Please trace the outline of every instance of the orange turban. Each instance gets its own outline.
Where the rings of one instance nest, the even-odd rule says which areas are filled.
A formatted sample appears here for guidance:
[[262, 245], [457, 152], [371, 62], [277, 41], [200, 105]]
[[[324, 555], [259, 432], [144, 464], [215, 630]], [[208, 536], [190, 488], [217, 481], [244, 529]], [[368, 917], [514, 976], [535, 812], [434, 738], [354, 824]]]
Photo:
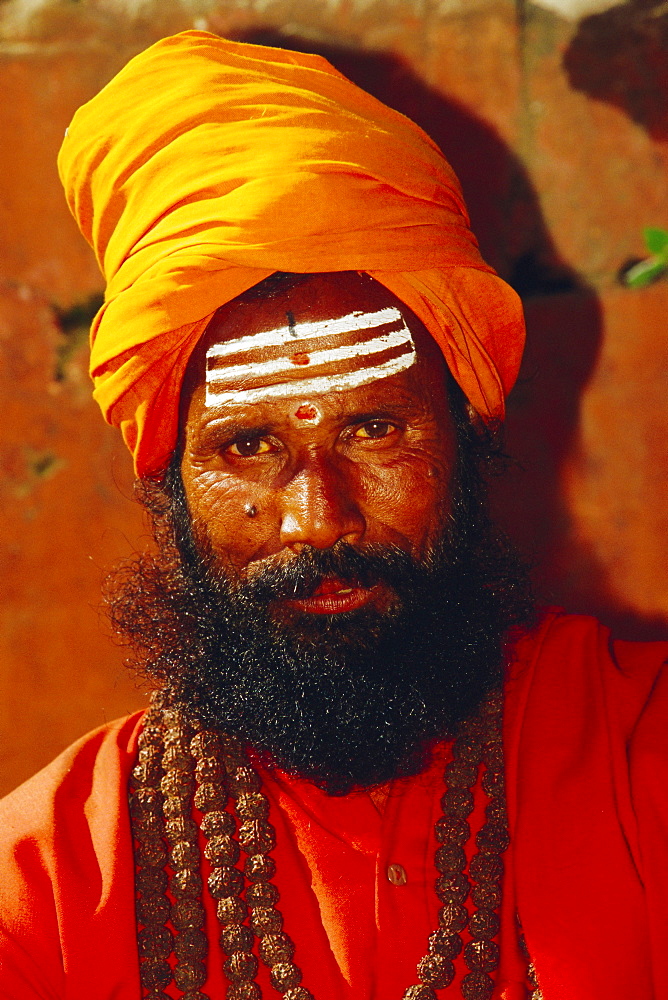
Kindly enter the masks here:
[[525, 331], [518, 296], [481, 260], [457, 180], [438, 148], [419, 127], [353, 85], [321, 57], [229, 41], [205, 32], [190, 31], [162, 40], [136, 57], [95, 97], [75, 113], [59, 155], [59, 169], [72, 213], [95, 252], [107, 282], [106, 299], [91, 329], [91, 368], [96, 398], [107, 420], [121, 428], [139, 475], [159, 473], [169, 461], [177, 439], [178, 397], [189, 356], [216, 309], [274, 272], [365, 271], [389, 289], [419, 317], [440, 346], [448, 366], [477, 411], [486, 419], [504, 416], [504, 398], [517, 375]]

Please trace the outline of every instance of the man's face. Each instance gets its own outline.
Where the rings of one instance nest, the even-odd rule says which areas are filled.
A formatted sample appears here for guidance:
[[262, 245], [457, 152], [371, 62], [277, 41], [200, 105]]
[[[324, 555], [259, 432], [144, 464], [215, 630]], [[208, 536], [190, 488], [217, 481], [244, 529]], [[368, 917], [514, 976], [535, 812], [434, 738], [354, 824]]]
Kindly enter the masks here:
[[[456, 444], [447, 398], [445, 367], [440, 352], [420, 322], [388, 290], [365, 275], [313, 275], [293, 288], [260, 300], [241, 297], [218, 311], [190, 364], [183, 397], [185, 436], [181, 473], [196, 537], [205, 537], [214, 565], [231, 580], [251, 580], [267, 568], [287, 563], [307, 547], [323, 551], [343, 541], [355, 547], [390, 546], [420, 559], [441, 535], [450, 511]], [[282, 600], [270, 610], [277, 617], [342, 614], [367, 606], [382, 612], [393, 603], [388, 585], [338, 579], [330, 575], [308, 596]]]
[[452, 734], [502, 674], [504, 632], [527, 614], [528, 594], [523, 570], [488, 521], [475, 444], [456, 396], [458, 446], [446, 392], [446, 373], [439, 352], [420, 324], [382, 287], [363, 275], [316, 275], [267, 299], [249, 293], [219, 311], [191, 362], [182, 397], [183, 455], [173, 461], [162, 484], [148, 483], [159, 549], [123, 569], [110, 602], [116, 628], [138, 648], [137, 668], [162, 685], [168, 698], [238, 737], [282, 767], [336, 794], [420, 771], [434, 741]]

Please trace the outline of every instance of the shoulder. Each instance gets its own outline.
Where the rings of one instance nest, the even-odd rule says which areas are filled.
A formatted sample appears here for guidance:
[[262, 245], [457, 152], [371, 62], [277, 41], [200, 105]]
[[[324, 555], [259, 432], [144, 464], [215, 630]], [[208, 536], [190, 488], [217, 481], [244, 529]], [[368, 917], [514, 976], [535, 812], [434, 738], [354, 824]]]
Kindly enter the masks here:
[[668, 642], [631, 642], [615, 640], [607, 627], [591, 616], [568, 614], [558, 609], [549, 609], [541, 613], [534, 628], [518, 637], [510, 644], [507, 691], [510, 700], [522, 705], [523, 710], [545, 708], [554, 715], [559, 715], [561, 710], [570, 717], [580, 714], [591, 717], [596, 707], [609, 716], [614, 716], [624, 732], [629, 734], [646, 705], [668, 661]]
[[579, 665], [601, 660], [623, 676], [639, 675], [655, 671], [668, 661], [668, 641], [643, 642], [616, 640], [608, 628], [592, 616], [567, 613], [556, 607], [539, 610], [534, 628], [514, 635], [509, 644], [509, 659], [511, 676], [533, 665], [542, 664], [554, 657], [567, 658]]
[[54, 816], [65, 809], [93, 807], [100, 792], [126, 781], [134, 758], [144, 713], [140, 712], [98, 728], [75, 742], [43, 769], [0, 801], [0, 843], [6, 842], [8, 836], [43, 832], [53, 820]]
[[144, 713], [140, 712], [97, 729], [70, 746], [49, 765], [0, 801], [0, 869], [3, 873], [0, 901], [5, 907], [25, 893], [55, 885], [65, 866], [78, 864], [78, 859], [86, 857], [89, 867], [99, 867], [98, 860], [105, 855], [105, 846], [124, 817], [125, 790], [133, 762]]
[[[112, 942], [128, 968], [136, 966], [136, 944], [133, 939], [133, 859], [126, 800], [127, 783], [144, 714], [139, 713], [97, 729], [72, 745], [44, 769], [0, 802], [0, 964], [3, 970], [0, 997], [80, 996], [77, 983], [112, 976], [113, 966], [92, 970], [90, 964], [106, 942]], [[64, 969], [73, 985], [71, 993], [64, 985]], [[116, 990], [117, 983], [103, 995], [126, 996]]]

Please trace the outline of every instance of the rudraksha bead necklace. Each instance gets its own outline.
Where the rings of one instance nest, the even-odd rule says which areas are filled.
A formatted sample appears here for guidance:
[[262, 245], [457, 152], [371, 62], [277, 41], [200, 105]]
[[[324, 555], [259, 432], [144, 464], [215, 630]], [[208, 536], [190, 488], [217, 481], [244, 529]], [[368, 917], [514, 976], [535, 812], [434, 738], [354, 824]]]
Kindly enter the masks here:
[[[268, 966], [271, 984], [286, 1000], [314, 1000], [293, 960], [296, 947], [283, 929], [283, 918], [276, 905], [280, 895], [272, 881], [277, 867], [270, 855], [276, 836], [268, 819], [269, 805], [258, 776], [237, 739], [205, 728], [189, 715], [163, 705], [159, 694], [147, 715], [139, 746], [138, 761], [132, 773], [129, 803], [135, 845], [138, 935], [141, 981], [148, 1000], [166, 1000], [165, 988], [173, 981], [183, 993], [182, 1000], [210, 1000], [201, 990], [206, 980], [207, 943], [198, 830], [192, 815], [192, 804], [202, 813], [201, 829], [206, 839], [205, 854], [211, 865], [207, 891], [216, 899], [228, 1000], [260, 1000], [263, 994], [255, 979], [260, 964], [253, 950], [257, 937], [259, 958]], [[441, 904], [436, 931], [429, 937], [427, 953], [417, 965], [417, 984], [407, 989], [402, 1000], [437, 1000], [437, 991], [451, 985], [455, 977], [454, 959], [462, 952], [467, 971], [459, 985], [464, 1000], [490, 1000], [495, 985], [491, 975], [499, 963], [498, 933], [503, 867], [501, 856], [508, 846], [501, 733], [502, 697], [497, 691], [486, 698], [477, 715], [462, 725], [445, 772], [445, 791], [441, 801], [443, 813], [436, 824], [436, 892]], [[464, 847], [471, 834], [468, 820], [474, 808], [473, 790], [483, 764], [482, 787], [488, 799], [485, 823], [475, 837], [477, 850], [468, 867]], [[474, 908], [470, 916], [464, 904], [469, 894]], [[467, 927], [470, 939], [464, 944], [460, 935]], [[231, 797], [234, 811], [225, 810]], [[174, 903], [167, 897], [168, 883]]]

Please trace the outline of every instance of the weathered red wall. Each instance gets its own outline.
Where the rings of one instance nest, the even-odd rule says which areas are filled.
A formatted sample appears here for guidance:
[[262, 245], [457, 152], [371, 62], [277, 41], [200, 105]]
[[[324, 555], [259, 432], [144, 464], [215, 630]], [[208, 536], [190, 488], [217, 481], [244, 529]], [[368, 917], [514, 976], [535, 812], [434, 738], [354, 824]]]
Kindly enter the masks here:
[[637, 293], [620, 288], [616, 274], [629, 259], [643, 256], [642, 226], [667, 226], [668, 16], [656, 4], [638, 0], [574, 25], [524, 0], [253, 0], [7, 0], [0, 6], [1, 174], [5, 191], [0, 206], [0, 348], [2, 356], [0, 415], [2, 632], [0, 654], [0, 791], [16, 784], [86, 729], [143, 704], [99, 615], [99, 584], [106, 567], [146, 539], [141, 515], [131, 501], [130, 461], [91, 403], [86, 373], [85, 319], [102, 284], [93, 258], [70, 220], [57, 179], [54, 158], [72, 111], [104, 84], [130, 56], [161, 36], [193, 26], [256, 41], [281, 42], [327, 52], [345, 73], [419, 121], [438, 140], [462, 177], [475, 225], [488, 258], [528, 296], [529, 344], [523, 375], [509, 405], [509, 443], [522, 462], [497, 489], [496, 509], [534, 561], [541, 593], [572, 608], [593, 610], [627, 634], [654, 634], [668, 623], [668, 561], [665, 557], [668, 369], [668, 282]]

